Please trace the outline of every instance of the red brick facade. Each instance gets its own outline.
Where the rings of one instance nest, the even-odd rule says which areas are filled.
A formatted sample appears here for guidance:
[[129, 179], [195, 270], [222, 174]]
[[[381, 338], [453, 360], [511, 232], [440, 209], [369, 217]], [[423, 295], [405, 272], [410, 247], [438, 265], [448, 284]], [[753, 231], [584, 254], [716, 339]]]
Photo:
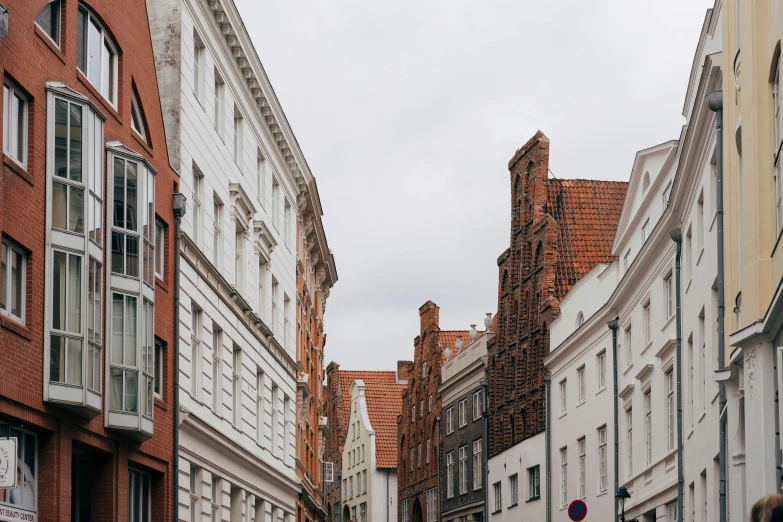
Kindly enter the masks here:
[[[20, 426], [37, 436], [38, 450], [36, 478], [38, 521], [71, 521], [75, 460], [88, 463], [83, 480], [91, 484], [91, 496], [80, 501], [88, 502], [92, 520], [121, 521], [128, 519], [128, 467], [132, 467], [150, 473], [152, 495], [151, 520], [170, 521], [172, 517], [172, 495], [173, 419], [172, 412], [174, 335], [173, 255], [174, 229], [171, 194], [176, 191], [178, 176], [169, 166], [145, 3], [141, 1], [102, 0], [87, 5], [117, 48], [118, 68], [116, 108], [107, 102], [77, 68], [77, 0], [62, 1], [59, 48], [34, 21], [47, 0], [2, 0], [8, 10], [9, 32], [0, 42], [0, 65], [5, 79], [27, 98], [27, 165], [26, 169], [4, 154], [0, 171], [0, 235], [26, 251], [26, 301], [24, 325], [0, 313], [0, 422]], [[109, 398], [102, 397], [101, 413], [88, 419], [43, 400], [44, 377], [45, 265], [47, 168], [47, 119], [49, 115], [45, 82], [59, 82], [88, 99], [105, 115], [103, 144], [116, 140], [144, 157], [157, 171], [155, 182], [157, 217], [166, 224], [164, 280], [155, 280], [155, 335], [164, 343], [162, 399], [154, 398], [154, 435], [142, 443], [103, 426]], [[131, 93], [134, 88], [140, 100], [147, 144], [131, 130]], [[103, 155], [103, 202], [109, 201], [105, 151]], [[106, 332], [106, 279], [103, 275], [102, 331]], [[104, 237], [104, 267], [111, 252], [108, 239]], [[108, 341], [104, 337], [102, 354], [106, 356]], [[104, 204], [102, 222], [110, 205]], [[101, 379], [107, 378], [105, 361]]]
[[488, 348], [490, 438], [488, 455], [492, 456], [545, 429], [544, 404], [544, 358], [549, 351], [549, 325], [559, 314], [559, 304], [569, 289], [596, 264], [612, 261], [611, 246], [626, 191], [627, 183], [583, 180], [559, 180], [548, 177], [549, 139], [540, 131], [517, 152], [509, 162], [512, 207], [510, 246], [498, 259], [499, 273], [497, 331]]

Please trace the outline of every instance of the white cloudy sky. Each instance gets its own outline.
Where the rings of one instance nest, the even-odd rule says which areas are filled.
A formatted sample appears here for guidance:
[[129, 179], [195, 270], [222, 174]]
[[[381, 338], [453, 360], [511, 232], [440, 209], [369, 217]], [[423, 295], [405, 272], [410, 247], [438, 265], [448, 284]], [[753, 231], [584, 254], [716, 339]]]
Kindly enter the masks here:
[[373, 0], [285, 1], [236, 0], [245, 24], [319, 185], [328, 242], [336, 257], [339, 280], [328, 300], [326, 361], [337, 360], [344, 369], [394, 369], [398, 359], [412, 359], [414, 338], [418, 333], [418, 309], [427, 299], [439, 304], [442, 329], [466, 329], [497, 308], [497, 257], [509, 244], [510, 185], [506, 162], [539, 128], [552, 140], [550, 167], [557, 177], [627, 180], [635, 151], [679, 136], [685, 90], [700, 30], [712, 0], [599, 0], [595, 1], [465, 0]]

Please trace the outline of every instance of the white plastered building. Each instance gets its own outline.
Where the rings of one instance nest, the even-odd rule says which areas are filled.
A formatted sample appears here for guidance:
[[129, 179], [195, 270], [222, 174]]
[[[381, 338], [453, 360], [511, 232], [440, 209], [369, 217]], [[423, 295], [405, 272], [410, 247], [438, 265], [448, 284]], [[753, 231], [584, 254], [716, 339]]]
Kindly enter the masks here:
[[157, 0], [147, 1], [170, 160], [182, 177], [178, 191], [187, 196], [187, 212], [182, 221], [181, 278], [179, 321], [180, 408], [179, 519], [192, 521], [273, 522], [293, 520], [300, 488], [295, 471], [296, 371], [296, 211], [312, 177], [235, 6], [232, 0]]

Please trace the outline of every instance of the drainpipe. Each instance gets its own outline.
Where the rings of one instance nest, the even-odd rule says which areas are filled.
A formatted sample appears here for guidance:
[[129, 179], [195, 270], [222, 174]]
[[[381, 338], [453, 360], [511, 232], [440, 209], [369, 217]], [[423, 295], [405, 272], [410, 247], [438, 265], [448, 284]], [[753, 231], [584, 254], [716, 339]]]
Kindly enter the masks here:
[[[718, 302], [717, 332], [718, 340], [718, 371], [725, 370], [725, 312], [724, 217], [723, 188], [723, 108], [722, 91], [714, 91], [706, 95], [708, 108], [716, 113], [716, 178], [717, 220]], [[719, 522], [727, 522], [727, 509], [726, 480], [727, 468], [726, 459], [727, 443], [726, 439], [727, 421], [724, 411], [726, 404], [726, 392], [724, 383], [719, 383], [719, 438], [720, 442], [719, 455]]]
[[172, 493], [173, 497], [172, 508], [173, 515], [172, 522], [176, 522], [178, 518], [178, 500], [179, 430], [179, 342], [180, 276], [181, 220], [186, 211], [186, 197], [180, 193], [174, 193], [172, 197], [173, 212], [175, 219], [175, 247], [173, 252], [175, 265], [174, 272], [174, 336], [173, 373], [174, 377], [173, 386], [173, 454]]
[[683, 440], [682, 419], [683, 415], [682, 398], [682, 373], [681, 369], [682, 355], [682, 330], [681, 307], [681, 266], [682, 234], [680, 228], [676, 228], [670, 232], [670, 237], [676, 244], [675, 271], [676, 295], [676, 367], [677, 389], [677, 438], [678, 460], [678, 480], [677, 513], [681, 522], [683, 519], [683, 488], [684, 484], [683, 469]]
[[[488, 431], [489, 427], [488, 410], [488, 393], [489, 383], [486, 377], [479, 382], [482, 390], [483, 440], [482, 449], [483, 471], [482, 469], [483, 477], [482, 484], [483, 488], [484, 504], [484, 522], [488, 522], [488, 516], [489, 512], [488, 503], [488, 442]], [[484, 371], [486, 376], [487, 370]]]
[[546, 522], [551, 522], [551, 435], [551, 412], [550, 408], [551, 386], [551, 377], [549, 373], [544, 376], [545, 392], [545, 413], [546, 433], [545, 437], [546, 453], [546, 489], [547, 493], [546, 508]]
[[438, 429], [438, 436], [437, 467], [437, 501], [438, 505], [437, 516], [437, 522], [441, 522], [441, 476], [441, 447], [443, 439], [441, 429], [441, 417], [436, 415], [435, 421], [437, 425]]
[[386, 522], [390, 522], [390, 505], [391, 507], [390, 489], [389, 485], [390, 481], [389, 478], [390, 472], [387, 470], [385, 474], [386, 478], [386, 495], [387, 499], [386, 504]]
[[613, 374], [613, 403], [614, 425], [614, 491], [615, 495], [614, 504], [614, 521], [618, 520], [618, 501], [617, 494], [619, 490], [619, 436], [618, 413], [617, 403], [618, 401], [618, 380], [617, 357], [617, 341], [618, 319], [615, 319], [608, 322], [607, 324], [612, 333]]

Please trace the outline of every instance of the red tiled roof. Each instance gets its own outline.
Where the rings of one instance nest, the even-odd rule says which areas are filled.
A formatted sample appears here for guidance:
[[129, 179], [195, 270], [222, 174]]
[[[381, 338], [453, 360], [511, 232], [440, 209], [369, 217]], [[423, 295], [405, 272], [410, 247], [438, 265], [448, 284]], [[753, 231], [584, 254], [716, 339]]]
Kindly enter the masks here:
[[402, 411], [402, 392], [407, 388], [407, 384], [391, 384], [381, 381], [364, 381], [366, 402], [371, 425], [375, 432], [376, 462], [376, 467], [384, 469], [396, 469], [398, 461], [398, 436], [397, 419]]
[[[469, 331], [446, 331], [442, 330], [438, 332], [439, 337], [438, 338], [442, 351], [445, 352], [447, 346], [452, 348], [453, 355], [456, 355], [457, 351], [455, 346], [457, 337], [461, 335], [463, 343], [463, 349], [467, 347], [471, 342], [469, 335]], [[478, 331], [477, 340], [483, 335], [484, 331]]]
[[614, 259], [611, 250], [628, 184], [624, 182], [570, 179], [562, 180], [550, 179], [548, 185], [548, 213], [552, 215], [561, 227], [558, 236], [558, 255], [555, 278], [555, 295], [558, 301], [562, 300], [569, 289], [592, 268], [600, 263], [610, 262]]

